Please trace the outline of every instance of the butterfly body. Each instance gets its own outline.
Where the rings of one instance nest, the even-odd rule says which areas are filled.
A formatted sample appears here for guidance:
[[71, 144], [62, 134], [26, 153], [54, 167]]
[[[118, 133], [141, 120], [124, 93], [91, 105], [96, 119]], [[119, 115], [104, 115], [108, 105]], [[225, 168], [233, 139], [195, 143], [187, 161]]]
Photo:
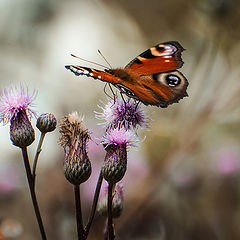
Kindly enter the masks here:
[[186, 90], [188, 85], [188, 82], [181, 72], [180, 72], [175, 69], [182, 67], [183, 63], [181, 57], [181, 53], [183, 49], [179, 43], [175, 42], [167, 42], [165, 43], [159, 44], [147, 50], [131, 61], [125, 68], [107, 69], [103, 71], [91, 68], [79, 66], [69, 65], [65, 67], [77, 75], [85, 75], [111, 84], [119, 89], [123, 93], [130, 97], [140, 101], [146, 105], [153, 105], [162, 107], [166, 107], [170, 104], [177, 102], [183, 97], [187, 96]]

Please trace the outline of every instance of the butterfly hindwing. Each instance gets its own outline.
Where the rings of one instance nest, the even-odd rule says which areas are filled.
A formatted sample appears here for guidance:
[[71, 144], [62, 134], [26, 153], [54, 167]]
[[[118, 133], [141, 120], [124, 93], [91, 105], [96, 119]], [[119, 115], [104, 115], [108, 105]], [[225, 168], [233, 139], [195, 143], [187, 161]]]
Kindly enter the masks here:
[[163, 73], [159, 73], [147, 76], [138, 76], [135, 72], [128, 69], [114, 69], [110, 72], [118, 78], [125, 75], [124, 80], [114, 84], [113, 85], [119, 89], [123, 93], [130, 97], [134, 98], [140, 101], [146, 105], [153, 105], [162, 107], [166, 107], [170, 104], [177, 102], [181, 99], [187, 95], [186, 88], [187, 90], [188, 83], [186, 79], [182, 73], [176, 70], [174, 71]]

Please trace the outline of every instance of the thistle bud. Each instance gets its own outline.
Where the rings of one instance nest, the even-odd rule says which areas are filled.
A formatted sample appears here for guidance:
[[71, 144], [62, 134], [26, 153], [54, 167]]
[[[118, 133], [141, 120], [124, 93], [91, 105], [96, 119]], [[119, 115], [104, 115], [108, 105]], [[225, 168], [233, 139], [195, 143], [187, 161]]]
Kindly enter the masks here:
[[[121, 214], [123, 209], [123, 185], [120, 183], [116, 184], [115, 190], [113, 194], [112, 209], [112, 214], [113, 218], [117, 218], [120, 217]], [[108, 197], [107, 186], [103, 193], [100, 197], [99, 202], [97, 208], [98, 213], [103, 216], [107, 216], [108, 209], [107, 202]]]
[[21, 148], [29, 146], [35, 139], [35, 135], [34, 130], [25, 112], [23, 111], [19, 111], [16, 116], [17, 117], [12, 118], [10, 122], [11, 123], [10, 128], [10, 138], [13, 144], [13, 145], [17, 146]]
[[45, 113], [47, 114], [42, 114], [38, 117], [36, 127], [37, 125], [37, 127], [42, 133], [46, 133], [49, 132], [54, 131], [56, 127], [57, 121], [54, 115], [50, 113], [51, 114]]
[[74, 185], [78, 185], [86, 181], [90, 177], [91, 173], [91, 164], [87, 154], [87, 143], [90, 138], [88, 130], [83, 128], [82, 120], [76, 112], [68, 115], [63, 118], [60, 122], [60, 130], [61, 136], [59, 142], [62, 147], [63, 145], [65, 155], [64, 174], [67, 180]]

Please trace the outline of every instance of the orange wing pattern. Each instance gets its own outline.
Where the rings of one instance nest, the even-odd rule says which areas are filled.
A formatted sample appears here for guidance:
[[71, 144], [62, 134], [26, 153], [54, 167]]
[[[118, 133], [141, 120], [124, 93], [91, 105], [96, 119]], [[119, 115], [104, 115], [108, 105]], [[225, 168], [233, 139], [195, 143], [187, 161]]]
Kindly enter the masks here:
[[143, 75], [147, 75], [175, 70], [182, 67], [183, 63], [183, 62], [181, 58], [181, 53], [184, 49], [179, 43], [174, 41], [169, 41], [171, 42], [167, 42], [159, 44], [147, 50], [131, 61], [125, 68], [128, 68], [132, 70], [135, 70], [138, 74]]
[[103, 71], [94, 69], [92, 68], [84, 67], [80, 66], [68, 65], [64, 67], [69, 70], [74, 73], [74, 74], [78, 76], [80, 75], [84, 75], [88, 77], [92, 77], [92, 78], [100, 80], [106, 82], [114, 84], [114, 83], [118, 83], [120, 79], [117, 78], [113, 75]]
[[170, 104], [175, 103], [184, 97], [188, 96], [186, 91], [188, 84], [187, 80], [181, 72], [175, 70], [183, 66], [183, 62], [181, 58], [181, 52], [185, 49], [177, 42], [172, 41], [159, 44], [147, 50], [134, 59], [124, 68], [112, 69], [108, 69], [104, 71], [98, 70], [92, 68], [70, 65], [64, 66], [78, 76], [83, 75], [109, 83], [118, 88], [123, 93], [130, 97], [142, 102], [146, 105], [151, 105], [163, 107], [166, 107]]

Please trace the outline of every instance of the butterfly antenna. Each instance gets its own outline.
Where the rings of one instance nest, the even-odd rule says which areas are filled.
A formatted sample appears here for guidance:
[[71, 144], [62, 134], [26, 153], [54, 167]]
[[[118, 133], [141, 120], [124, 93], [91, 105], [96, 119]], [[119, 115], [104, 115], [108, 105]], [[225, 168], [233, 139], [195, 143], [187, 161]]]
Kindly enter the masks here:
[[98, 48], [98, 53], [101, 55], [108, 65], [109, 65], [110, 69], [112, 69], [112, 67], [105, 57], [104, 56]]
[[79, 59], [93, 64], [106, 68], [109, 68], [105, 66], [94, 62], [92, 61], [87, 60], [79, 57], [75, 55], [71, 54], [71, 56]]

